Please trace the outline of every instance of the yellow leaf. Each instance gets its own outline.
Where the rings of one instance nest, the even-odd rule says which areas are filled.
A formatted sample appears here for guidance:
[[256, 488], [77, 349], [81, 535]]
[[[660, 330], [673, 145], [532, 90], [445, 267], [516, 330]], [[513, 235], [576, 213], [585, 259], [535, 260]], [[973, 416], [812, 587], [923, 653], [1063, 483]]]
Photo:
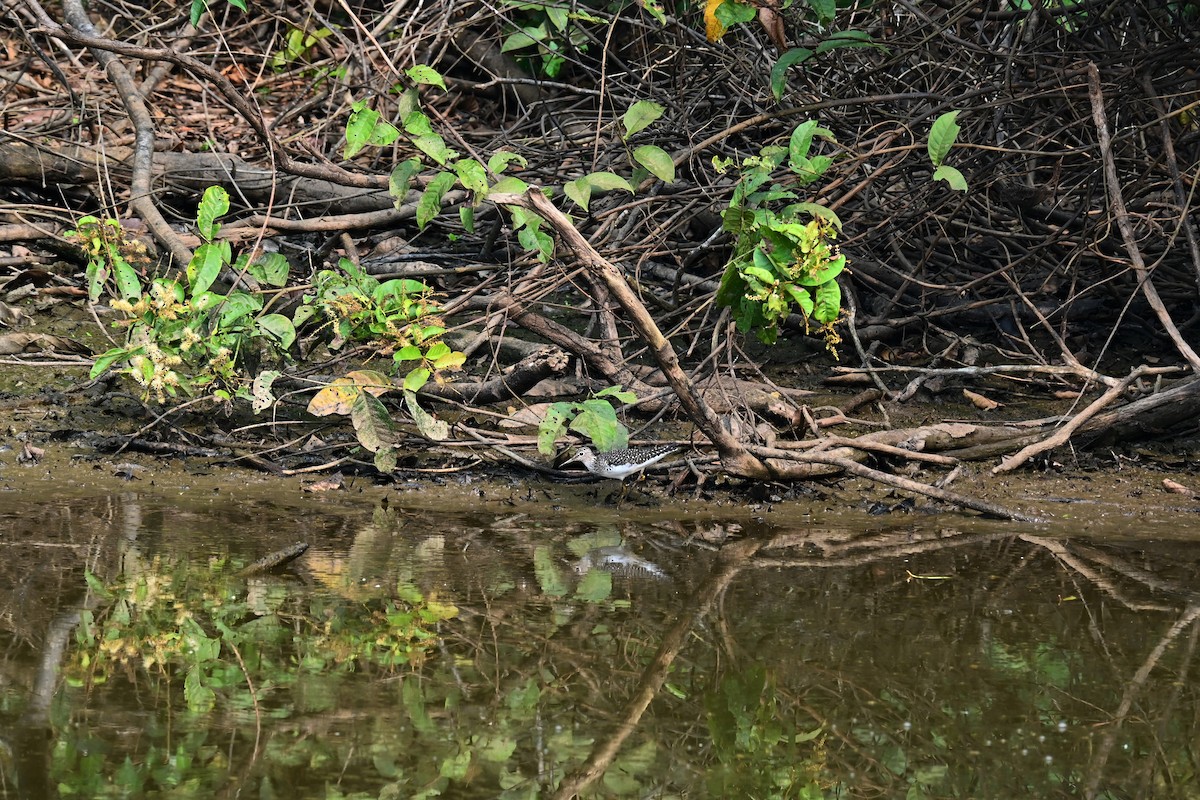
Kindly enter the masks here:
[[393, 381], [386, 375], [380, 372], [372, 370], [357, 370], [348, 373], [346, 377], [352, 380], [365, 391], [377, 397], [381, 396], [395, 388]]
[[396, 387], [391, 379], [385, 374], [372, 370], [357, 370], [334, 380], [314, 396], [307, 407], [308, 412], [316, 416], [326, 416], [331, 414], [348, 415], [359, 394], [364, 391], [376, 397], [381, 396]]
[[362, 390], [353, 378], [347, 376], [335, 379], [313, 397], [308, 406], [307, 411], [316, 416], [326, 416], [331, 414], [348, 415], [352, 406]]
[[704, 15], [706, 26], [706, 35], [709, 42], [715, 42], [722, 38], [727, 29], [716, 17], [716, 9], [723, 4], [726, 0], [707, 0]]

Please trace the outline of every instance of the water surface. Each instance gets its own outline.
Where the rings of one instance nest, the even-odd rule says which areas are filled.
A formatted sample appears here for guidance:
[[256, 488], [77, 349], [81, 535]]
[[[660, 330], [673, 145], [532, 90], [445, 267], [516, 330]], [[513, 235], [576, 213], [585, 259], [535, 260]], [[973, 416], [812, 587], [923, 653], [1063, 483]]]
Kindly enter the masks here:
[[[314, 494], [274, 479], [215, 480], [210, 476], [122, 481], [84, 471], [0, 494], [0, 797], [550, 798], [559, 796], [829, 798], [1194, 797], [1199, 706], [1191, 679], [1200, 610], [1191, 588], [1200, 547], [1157, 530], [1085, 538], [955, 514], [868, 516], [808, 503], [606, 507], [580, 486], [368, 486]], [[247, 564], [297, 541], [310, 544], [307, 553], [276, 574], [245, 574]]]

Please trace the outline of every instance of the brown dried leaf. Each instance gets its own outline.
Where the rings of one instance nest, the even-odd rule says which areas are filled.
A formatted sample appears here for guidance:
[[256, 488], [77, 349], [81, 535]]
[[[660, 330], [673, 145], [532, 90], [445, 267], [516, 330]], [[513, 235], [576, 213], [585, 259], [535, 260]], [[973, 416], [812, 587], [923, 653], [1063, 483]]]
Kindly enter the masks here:
[[1003, 404], [986, 397], [980, 394], [964, 389], [962, 394], [977, 408], [987, 411], [993, 410], [1003, 406]]
[[772, 42], [778, 49], [782, 53], [787, 50], [787, 42], [783, 19], [776, 11], [764, 6], [758, 9], [758, 21]]
[[27, 442], [23, 445], [21, 453], [18, 456], [18, 462], [23, 464], [28, 463], [37, 463], [45, 455], [45, 450], [32, 445]]
[[11, 355], [24, 353], [45, 352], [54, 352], [76, 354], [91, 354], [90, 350], [86, 345], [67, 338], [45, 334], [25, 333], [11, 333], [0, 335], [0, 355]]
[[1170, 492], [1184, 495], [1194, 499], [1200, 496], [1197, 492], [1181, 484], [1169, 479], [1163, 479], [1163, 488]]
[[341, 472], [337, 472], [326, 479], [302, 486], [302, 490], [308, 492], [321, 492], [337, 490], [344, 488], [344, 477]]

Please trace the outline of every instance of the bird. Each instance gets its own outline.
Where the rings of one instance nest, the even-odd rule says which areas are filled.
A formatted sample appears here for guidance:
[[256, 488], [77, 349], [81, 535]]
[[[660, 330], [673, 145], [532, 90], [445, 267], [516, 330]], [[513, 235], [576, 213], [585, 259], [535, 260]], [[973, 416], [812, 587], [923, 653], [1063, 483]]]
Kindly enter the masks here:
[[680, 449], [677, 445], [656, 445], [652, 446], [628, 448], [597, 454], [587, 447], [580, 447], [572, 457], [563, 462], [564, 467], [567, 463], [579, 462], [591, 473], [600, 477], [614, 479], [624, 482], [626, 478], [656, 463]]

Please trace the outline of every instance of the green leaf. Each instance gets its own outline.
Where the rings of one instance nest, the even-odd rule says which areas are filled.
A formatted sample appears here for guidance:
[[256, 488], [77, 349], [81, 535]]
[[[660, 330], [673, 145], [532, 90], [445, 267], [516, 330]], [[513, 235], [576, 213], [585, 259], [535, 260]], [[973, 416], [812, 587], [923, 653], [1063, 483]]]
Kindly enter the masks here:
[[813, 298], [813, 294], [805, 290], [801, 290], [799, 296], [795, 297], [803, 313], [806, 318], [811, 318], [815, 310], [815, 303]]
[[466, 234], [473, 234], [475, 231], [475, 223], [474, 208], [468, 205], [464, 205], [459, 208], [460, 223], [463, 227]]
[[420, 433], [430, 440], [437, 441], [443, 441], [449, 437], [449, 428], [446, 422], [437, 419], [419, 406], [415, 392], [405, 388], [404, 395], [406, 405]]
[[190, 291], [190, 297], [194, 300], [207, 291], [228, 260], [229, 244], [225, 242], [218, 243], [204, 242], [194, 252], [193, 257], [186, 270]]
[[203, 14], [207, 7], [205, 0], [192, 0], [190, 7], [190, 12], [189, 17], [190, 23], [193, 27], [197, 27]]
[[634, 189], [628, 180], [614, 173], [606, 171], [599, 171], [590, 173], [579, 180], [586, 180], [592, 189], [602, 191], [621, 190], [633, 193]]
[[596, 397], [611, 397], [624, 404], [630, 404], [637, 401], [637, 396], [635, 392], [623, 390], [622, 385], [617, 385], [608, 387], [595, 394]]
[[587, 602], [598, 603], [608, 599], [612, 592], [612, 573], [602, 569], [590, 569], [576, 587], [576, 596]]
[[543, 41], [547, 38], [548, 34], [544, 23], [537, 26], [527, 26], [507, 37], [501, 47], [501, 52], [508, 52], [512, 50], [525, 48]]
[[121, 299], [130, 300], [140, 297], [142, 293], [141, 283], [135, 269], [122, 258], [115, 258], [113, 264], [114, 276]]
[[184, 695], [189, 711], [196, 714], [206, 713], [214, 708], [216, 701], [216, 696], [213, 690], [203, 685], [201, 667], [197, 664], [193, 664], [187, 671], [184, 683]]
[[296, 333], [294, 325], [286, 316], [279, 314], [268, 314], [257, 319], [255, 324], [259, 331], [273, 340], [280, 349], [288, 350], [295, 341]]
[[628, 442], [628, 431], [617, 419], [615, 410], [607, 400], [598, 398], [591, 398], [578, 405], [581, 410], [570, 423], [569, 428], [582, 434], [591, 439], [598, 449], [605, 452], [627, 446]]
[[263, 303], [261, 296], [238, 291], [230, 293], [225, 299], [221, 306], [218, 329], [227, 330], [236, 322], [243, 317], [261, 310]]
[[529, 188], [528, 184], [524, 181], [518, 178], [511, 176], [506, 176], [499, 179], [495, 184], [491, 186], [488, 192], [489, 196], [493, 194], [524, 194]]
[[463, 748], [456, 755], [445, 758], [441, 761], [439, 768], [440, 775], [453, 781], [460, 781], [467, 776], [472, 754], [469, 748]]
[[836, 15], [837, 7], [836, 0], [807, 0], [807, 3], [817, 16], [820, 23], [825, 24], [833, 21]]
[[420, 160], [414, 157], [398, 163], [389, 176], [389, 193], [395, 200], [395, 204], [398, 209], [403, 203], [411, 186], [412, 178], [420, 172], [422, 167]]
[[551, 405], [547, 410], [539, 426], [538, 437], [538, 451], [545, 456], [553, 455], [555, 451], [555, 443], [565, 430], [566, 423], [575, 409], [572, 403], [560, 402]]
[[839, 232], [842, 228], [842, 224], [840, 219], [834, 211], [825, 206], [816, 203], [808, 202], [801, 202], [803, 203], [791, 204], [784, 209], [784, 214], [793, 216], [803, 213], [807, 213], [815, 217], [824, 219], [832, 223]]
[[434, 361], [451, 352], [451, 348], [443, 342], [437, 342], [429, 347], [428, 351], [425, 354], [425, 358], [431, 361]]
[[962, 173], [957, 168], [943, 164], [936, 169], [933, 175], [933, 180], [944, 180], [952, 189], [964, 192], [968, 192], [968, 185]]
[[375, 453], [373, 461], [375, 467], [381, 474], [390, 475], [395, 471], [397, 463], [397, 453], [393, 446], [382, 446]]
[[452, 165], [462, 185], [473, 194], [476, 203], [480, 202], [488, 191], [486, 170], [483, 165], [472, 159], [461, 159]]
[[960, 131], [960, 127], [955, 120], [960, 111], [951, 111], [943, 114], [936, 119], [931, 128], [927, 146], [929, 158], [935, 167], [941, 166], [944, 159], [955, 142]]
[[498, 151], [491, 156], [488, 161], [488, 169], [493, 173], [498, 175], [506, 170], [510, 163], [517, 162], [521, 168], [527, 167], [527, 160], [519, 154], [507, 151]]
[[831, 280], [816, 287], [816, 296], [812, 318], [823, 324], [828, 324], [836, 321], [840, 312], [841, 293], [840, 288], [836, 280]]
[[715, 10], [715, 17], [727, 28], [731, 28], [738, 24], [751, 21], [757, 16], [757, 10], [755, 6], [735, 0], [727, 0]]
[[591, 186], [583, 177], [563, 184], [563, 190], [565, 195], [579, 206], [586, 212], [590, 202], [591, 190]]
[[718, 288], [715, 298], [718, 306], [736, 308], [746, 292], [747, 285], [738, 268], [738, 264], [735, 259], [727, 265]]
[[661, 117], [665, 110], [663, 106], [653, 101], [642, 100], [634, 103], [624, 115], [622, 120], [625, 131], [623, 138], [625, 140], [647, 127]]
[[795, 278], [795, 284], [818, 287], [835, 278], [844, 270], [846, 263], [845, 255], [840, 255], [820, 265], [811, 275], [800, 275]]
[[398, 363], [406, 361], [419, 360], [423, 357], [419, 347], [415, 345], [408, 345], [396, 351], [393, 355], [393, 360]]
[[434, 370], [456, 369], [460, 368], [465, 362], [466, 358], [466, 354], [460, 351], [453, 351], [439, 357], [433, 361]]
[[794, 172], [809, 171], [817, 171], [811, 164], [808, 157], [813, 139], [818, 136], [832, 140], [834, 139], [832, 132], [819, 126], [815, 120], [808, 120], [795, 128], [790, 138], [788, 150], [789, 165]]
[[276, 252], [262, 254], [247, 270], [250, 275], [261, 283], [276, 287], [282, 287], [286, 286], [290, 271], [290, 265], [287, 259], [283, 254]]
[[419, 367], [412, 370], [406, 375], [403, 385], [404, 390], [410, 392], [416, 392], [426, 384], [431, 375], [431, 371], [423, 367]]
[[571, 14], [568, 8], [564, 6], [556, 6], [548, 4], [542, 6], [548, 18], [555, 27], [560, 31], [565, 31], [570, 19]]
[[561, 597], [566, 595], [568, 591], [568, 586], [561, 573], [549, 548], [544, 545], [540, 545], [535, 548], [534, 557], [535, 576], [543, 593], [550, 597]]
[[414, 83], [437, 86], [446, 92], [447, 87], [441, 74], [433, 68], [426, 65], [419, 64], [412, 67], [404, 72]]
[[804, 62], [813, 55], [813, 51], [807, 48], [791, 48], [779, 58], [770, 71], [770, 85], [772, 93], [776, 101], [780, 101], [786, 87], [786, 79], [787, 71], [793, 66]]
[[343, 153], [344, 159], [350, 159], [364, 148], [368, 143], [380, 118], [380, 113], [367, 107], [365, 101], [356, 101], [352, 103], [352, 111], [347, 124], [346, 131], [347, 143]]
[[199, 235], [206, 241], [212, 241], [215, 237], [220, 226], [216, 223], [216, 219], [225, 214], [229, 208], [229, 195], [224, 189], [218, 186], [210, 186], [204, 191], [197, 212], [197, 226]]
[[870, 34], [864, 31], [851, 29], [833, 33], [830, 37], [818, 44], [815, 51], [818, 55], [839, 48], [874, 47], [885, 49], [883, 45], [874, 42]]
[[447, 191], [453, 186], [457, 179], [456, 173], [446, 172], [441, 172], [432, 179], [418, 201], [416, 216], [419, 229], [423, 229], [440, 212], [442, 199]]
[[636, 148], [633, 152], [634, 159], [654, 175], [665, 183], [672, 183], [675, 179], [675, 166], [671, 157], [660, 147], [653, 145], [643, 145]]
[[122, 347], [109, 350], [97, 357], [89, 375], [90, 380], [100, 376], [118, 362], [126, 361], [134, 356], [145, 355], [145, 347]]
[[[772, 272], [757, 266], [747, 266], [742, 272], [747, 276], [753, 278], [768, 286], [773, 284], [778, 280], [778, 276]], [[759, 252], [756, 249], [756, 261]]]
[[447, 147], [443, 138], [438, 133], [432, 133], [412, 138], [412, 143], [439, 165], [444, 165], [457, 156], [457, 152]]

